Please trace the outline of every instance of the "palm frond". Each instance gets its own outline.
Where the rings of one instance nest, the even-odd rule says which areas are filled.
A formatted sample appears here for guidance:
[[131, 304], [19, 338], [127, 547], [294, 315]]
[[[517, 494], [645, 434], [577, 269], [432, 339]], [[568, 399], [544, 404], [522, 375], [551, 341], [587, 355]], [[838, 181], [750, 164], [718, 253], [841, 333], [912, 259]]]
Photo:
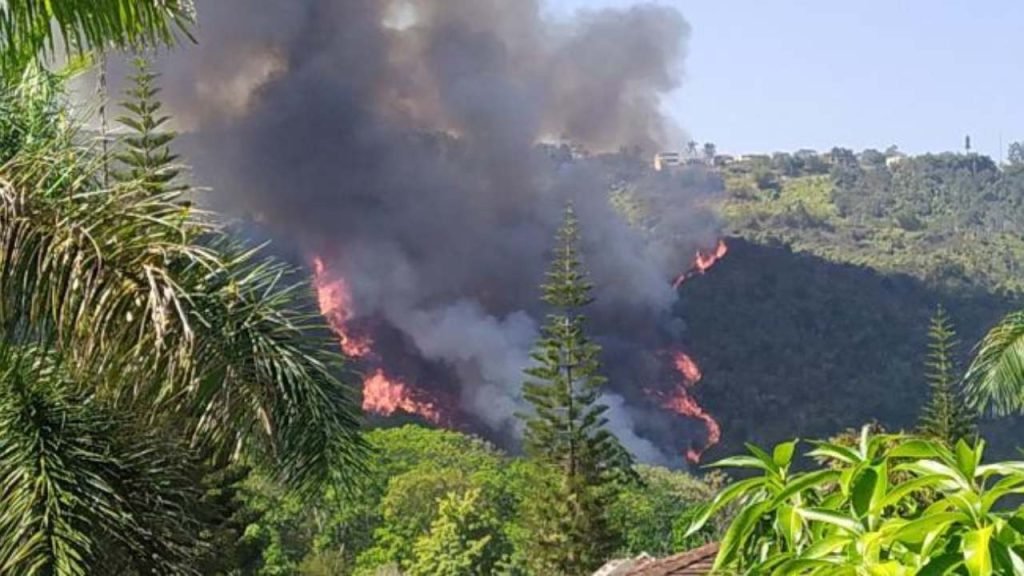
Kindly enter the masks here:
[[174, 43], [178, 33], [189, 37], [189, 26], [195, 15], [191, 0], [7, 0], [0, 4], [0, 66], [6, 71], [17, 70], [37, 55], [51, 56], [61, 51], [69, 55], [80, 55], [91, 49], [109, 47], [123, 49]]
[[[323, 326], [323, 320], [311, 305], [309, 284], [287, 280], [298, 272], [281, 263], [265, 258], [224, 236], [208, 240], [227, 266], [209, 274], [202, 280], [203, 292], [190, 295], [196, 342], [193, 356], [200, 367], [187, 400], [197, 411], [197, 440], [212, 439], [221, 447], [253, 444], [275, 459], [286, 480], [307, 487], [326, 479], [331, 472], [357, 473], [366, 450], [358, 433], [360, 422], [351, 391], [333, 375], [344, 372], [335, 343]], [[166, 398], [177, 391], [169, 388], [161, 396]]]
[[[59, 351], [71, 376], [95, 383], [99, 395], [116, 405], [147, 405], [154, 416], [170, 410], [180, 414], [194, 441], [229, 453], [251, 448], [268, 456], [287, 479], [302, 485], [336, 474], [349, 478], [366, 448], [358, 433], [358, 413], [349, 389], [337, 379], [339, 355], [312, 306], [312, 291], [306, 284], [286, 281], [294, 272], [233, 240], [210, 216], [178, 202], [180, 192], [156, 193], [131, 181], [107, 190], [100, 185], [100, 156], [73, 135], [47, 136], [39, 146], [22, 145], [0, 168], [0, 337], [12, 342], [32, 340]], [[51, 127], [58, 135], [73, 130], [73, 125]]]
[[184, 446], [132, 423], [131, 417], [111, 411], [63, 372], [55, 356], [36, 349], [3, 345], [0, 350], [0, 535], [0, 574], [90, 574], [99, 566], [120, 563], [140, 569], [159, 566], [167, 573], [192, 573], [188, 566], [196, 550], [194, 517], [199, 496]]
[[1024, 410], [1024, 311], [1018, 311], [1008, 315], [988, 333], [978, 345], [976, 355], [965, 377], [966, 391], [971, 404], [979, 409], [999, 415], [1018, 413]]

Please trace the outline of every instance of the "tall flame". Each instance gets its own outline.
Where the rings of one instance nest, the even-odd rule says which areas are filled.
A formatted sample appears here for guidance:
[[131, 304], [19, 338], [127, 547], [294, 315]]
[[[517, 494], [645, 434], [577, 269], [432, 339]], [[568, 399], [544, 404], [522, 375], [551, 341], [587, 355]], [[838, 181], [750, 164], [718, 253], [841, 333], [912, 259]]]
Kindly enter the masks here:
[[354, 315], [352, 303], [351, 292], [345, 280], [340, 277], [328, 278], [324, 261], [319, 257], [314, 257], [314, 284], [321, 313], [328, 321], [333, 331], [338, 335], [343, 352], [348, 356], [354, 358], [361, 358], [367, 356], [372, 350], [373, 341], [368, 335], [356, 335], [349, 325]]
[[698, 367], [691, 357], [681, 351], [674, 351], [673, 356], [673, 362], [682, 379], [670, 393], [660, 394], [663, 407], [680, 415], [699, 420], [704, 424], [706, 431], [706, 439], [702, 447], [691, 446], [687, 450], [687, 458], [690, 462], [697, 463], [708, 449], [719, 442], [721, 437], [721, 429], [718, 423], [696, 400], [689, 391], [699, 381], [702, 376]]
[[[668, 393], [656, 393], [661, 400], [662, 407], [683, 416], [699, 420], [703, 423], [706, 431], [706, 438], [703, 446], [697, 447], [692, 446], [687, 449], [686, 456], [691, 463], [698, 463], [706, 451], [721, 440], [721, 426], [697, 401], [691, 393], [692, 388], [702, 379], [703, 375], [699, 366], [692, 357], [679, 349], [671, 352], [674, 367], [683, 379]], [[724, 240], [719, 239], [713, 251], [698, 250], [692, 268], [678, 276], [673, 285], [677, 289], [687, 280], [695, 276], [704, 274], [728, 253], [728, 247]]]
[[[320, 257], [315, 257], [313, 261], [314, 277], [313, 282], [320, 310], [334, 333], [338, 336], [342, 351], [351, 358], [358, 359], [364, 366], [379, 363], [380, 357], [373, 353], [374, 340], [368, 335], [358, 334], [350, 325], [354, 316], [351, 292], [345, 278], [335, 275], [329, 275], [324, 262]], [[383, 369], [376, 367], [363, 379], [363, 411], [389, 416], [399, 411], [416, 414], [437, 425], [450, 425], [450, 419], [439, 403], [425, 398], [426, 393], [397, 378], [388, 376]]]

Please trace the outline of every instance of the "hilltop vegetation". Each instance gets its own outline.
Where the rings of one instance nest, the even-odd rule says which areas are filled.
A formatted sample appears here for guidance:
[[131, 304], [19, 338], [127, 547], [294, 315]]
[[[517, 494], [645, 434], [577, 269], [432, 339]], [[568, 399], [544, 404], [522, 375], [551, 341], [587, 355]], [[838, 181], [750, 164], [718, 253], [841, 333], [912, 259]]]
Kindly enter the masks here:
[[[773, 443], [794, 435], [828, 435], [875, 419], [891, 429], [911, 427], [927, 391], [924, 374], [927, 320], [939, 304], [947, 309], [963, 340], [955, 354], [963, 365], [973, 344], [1005, 313], [1019, 304], [1024, 278], [1018, 271], [1024, 252], [1024, 170], [1015, 163], [1001, 168], [984, 155], [948, 154], [906, 157], [867, 151], [860, 154], [838, 149], [805, 161], [794, 155], [756, 156], [719, 168], [726, 194], [722, 210], [731, 251], [712, 273], [683, 285], [679, 314], [688, 322], [691, 345], [706, 372], [698, 393], [722, 424], [724, 441], [717, 454], [734, 452], [742, 441]], [[1013, 445], [1007, 420], [986, 426], [998, 452], [1006, 453]]]
[[974, 288], [1011, 295], [1024, 289], [1024, 279], [1018, 274], [1024, 250], [1024, 167], [1014, 163], [1002, 169], [986, 156], [949, 153], [908, 157], [868, 150], [856, 155], [849, 150], [837, 149], [809, 164], [794, 156], [781, 154], [733, 163], [722, 169], [728, 195], [724, 208], [728, 232], [763, 244], [780, 242], [796, 251], [814, 254], [831, 261], [868, 266], [882, 272], [908, 274], [937, 289], [960, 290]]

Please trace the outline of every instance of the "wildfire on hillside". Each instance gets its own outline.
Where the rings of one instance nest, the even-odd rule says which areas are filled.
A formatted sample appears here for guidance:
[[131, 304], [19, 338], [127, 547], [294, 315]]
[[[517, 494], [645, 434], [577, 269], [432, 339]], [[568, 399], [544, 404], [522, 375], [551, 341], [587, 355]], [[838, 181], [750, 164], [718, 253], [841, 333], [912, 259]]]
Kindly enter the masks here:
[[363, 382], [363, 394], [362, 409], [366, 412], [388, 416], [400, 411], [417, 415], [436, 425], [447, 425], [453, 420], [438, 400], [429, 398], [427, 392], [416, 388], [399, 378], [387, 375], [383, 368], [375, 365], [380, 363], [380, 358], [373, 351], [374, 340], [368, 335], [359, 333], [351, 326], [354, 315], [351, 292], [344, 278], [329, 273], [322, 258], [316, 256], [313, 260], [313, 285], [316, 291], [319, 308], [332, 330], [338, 337], [342, 351], [350, 358], [355, 359], [368, 370]]
[[670, 392], [657, 394], [661, 401], [661, 407], [686, 417], [699, 420], [703, 423], [706, 431], [706, 438], [703, 446], [698, 447], [692, 446], [688, 447], [686, 454], [688, 460], [692, 463], [698, 463], [705, 452], [720, 441], [721, 435], [720, 425], [697, 401], [689, 391], [702, 377], [699, 368], [690, 356], [681, 351], [674, 351], [673, 356], [673, 362], [682, 379]]
[[695, 276], [704, 274], [728, 253], [728, 246], [724, 240], [720, 239], [713, 250], [708, 251], [698, 250], [696, 254], [694, 264], [692, 268], [677, 277], [673, 284], [674, 288], [678, 289], [685, 281]]
[[[350, 289], [345, 279], [327, 268], [322, 258], [316, 257], [313, 261], [314, 283], [321, 312], [338, 338], [343, 352], [365, 370], [362, 407], [365, 412], [388, 416], [401, 412], [418, 415], [428, 422], [441, 426], [455, 425], [455, 411], [434, 392], [418, 386], [390, 372], [374, 348], [375, 342], [370, 335], [360, 331], [354, 321], [356, 314]], [[660, 407], [675, 414], [701, 422], [705, 429], [704, 443], [689, 445], [685, 454], [688, 461], [696, 464], [708, 449], [720, 441], [722, 429], [714, 417], [703, 408], [692, 393], [693, 389], [704, 376], [696, 360], [681, 349], [674, 347], [667, 352], [679, 380], [667, 390], [648, 390], [647, 394], [657, 399]], [[706, 273], [715, 263], [727, 254], [728, 248], [724, 241], [719, 241], [714, 251], [697, 251], [693, 267], [675, 281], [676, 287], [689, 278]]]
[[[721, 427], [712, 415], [700, 405], [691, 393], [692, 388], [704, 377], [700, 368], [692, 357], [681, 350], [673, 350], [671, 354], [674, 368], [683, 379], [670, 393], [660, 392], [653, 393], [661, 400], [661, 407], [683, 416], [702, 421], [706, 431], [706, 438], [702, 447], [689, 446], [686, 453], [687, 460], [693, 463], [698, 463], [705, 452], [721, 440]], [[704, 274], [728, 253], [728, 246], [721, 238], [713, 251], [698, 251], [692, 268], [678, 277], [673, 285], [677, 288], [685, 281], [695, 276]]]
[[339, 338], [342, 351], [351, 358], [364, 358], [372, 351], [373, 340], [367, 335], [357, 335], [349, 324], [354, 315], [350, 289], [343, 278], [337, 277], [328, 279], [325, 265], [321, 257], [315, 257], [313, 261], [314, 267], [314, 286], [317, 292], [317, 297], [320, 311]]
[[385, 416], [389, 416], [399, 411], [415, 414], [436, 425], [444, 425], [448, 423], [448, 419], [432, 401], [418, 399], [419, 392], [411, 389], [407, 384], [396, 378], [389, 378], [382, 369], [377, 369], [364, 380], [362, 410]]

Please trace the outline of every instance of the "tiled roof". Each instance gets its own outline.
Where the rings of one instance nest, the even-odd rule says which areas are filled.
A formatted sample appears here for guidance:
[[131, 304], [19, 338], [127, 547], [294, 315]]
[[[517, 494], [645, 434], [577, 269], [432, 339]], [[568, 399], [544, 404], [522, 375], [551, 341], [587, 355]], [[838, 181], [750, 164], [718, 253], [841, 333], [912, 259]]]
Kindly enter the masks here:
[[643, 560], [633, 565], [631, 569], [625, 576], [705, 576], [709, 575], [719, 548], [718, 543], [711, 543], [696, 549], [661, 559]]

